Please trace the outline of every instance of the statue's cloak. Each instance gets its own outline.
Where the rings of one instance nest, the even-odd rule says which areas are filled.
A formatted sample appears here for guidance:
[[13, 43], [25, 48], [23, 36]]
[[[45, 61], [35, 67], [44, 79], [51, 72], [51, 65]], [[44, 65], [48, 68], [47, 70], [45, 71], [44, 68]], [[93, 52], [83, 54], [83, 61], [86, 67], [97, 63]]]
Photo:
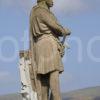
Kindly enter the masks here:
[[[32, 63], [37, 72], [37, 74], [46, 74], [51, 72], [57, 70], [60, 72], [64, 71], [63, 70], [63, 68], [62, 59], [59, 51], [60, 45], [59, 47], [59, 42], [56, 36], [55, 37], [55, 32], [54, 34], [46, 23], [49, 23], [48, 19], [45, 24], [43, 20], [42, 22], [41, 16], [42, 18], [41, 14], [45, 14], [44, 15], [43, 17], [47, 16], [47, 15], [52, 18], [49, 18], [54, 20], [51, 23], [57, 20], [53, 18], [55, 17], [48, 11], [43, 8], [44, 9], [37, 7], [35, 8], [33, 8], [31, 12], [30, 21], [30, 48], [32, 55]], [[46, 19], [45, 17], [44, 20]]]

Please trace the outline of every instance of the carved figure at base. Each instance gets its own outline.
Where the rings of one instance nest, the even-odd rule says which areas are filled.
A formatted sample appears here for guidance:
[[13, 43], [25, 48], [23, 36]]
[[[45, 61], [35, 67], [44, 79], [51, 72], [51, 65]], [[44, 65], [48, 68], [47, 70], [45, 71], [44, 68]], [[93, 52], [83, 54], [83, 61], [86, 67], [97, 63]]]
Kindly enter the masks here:
[[31, 77], [32, 73], [31, 75], [31, 71], [32, 67], [31, 69], [32, 65], [31, 67], [31, 62], [29, 54], [29, 50], [27, 51], [20, 51], [19, 56], [20, 54], [19, 67], [20, 72], [21, 84], [21, 93], [23, 100], [37, 100], [37, 94], [32, 86], [35, 86], [31, 83], [33, 83], [33, 81]]
[[53, 5], [53, 0], [37, 0], [37, 5], [32, 8], [30, 16], [30, 47], [31, 55], [32, 66], [34, 70], [33, 74], [35, 81], [36, 91], [38, 96], [38, 100], [61, 100], [61, 95], [59, 81], [59, 74], [63, 72], [64, 71], [62, 62], [62, 58], [64, 54], [64, 46], [60, 40], [59, 37], [65, 37], [71, 33], [68, 29], [64, 29], [59, 23], [54, 15], [50, 10], [50, 9]]

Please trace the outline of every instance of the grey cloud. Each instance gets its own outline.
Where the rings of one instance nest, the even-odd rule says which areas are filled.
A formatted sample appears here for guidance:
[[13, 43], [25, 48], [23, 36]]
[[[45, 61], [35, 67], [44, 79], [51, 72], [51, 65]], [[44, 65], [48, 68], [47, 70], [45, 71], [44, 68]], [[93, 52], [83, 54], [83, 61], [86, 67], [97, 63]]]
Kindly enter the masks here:
[[[62, 12], [66, 14], [67, 13], [68, 14], [69, 13], [73, 14], [74, 13], [85, 11], [97, 9], [99, 9], [100, 7], [99, 8], [100, 0], [54, 0], [54, 3], [55, 5], [53, 9], [56, 13]], [[36, 2], [36, 0], [0, 0], [0, 6], [6, 7], [9, 6], [9, 7], [14, 6], [20, 6], [23, 10], [24, 12], [29, 13], [31, 8]]]
[[37, 1], [33, 0], [0, 0], [0, 7], [7, 8], [15, 7], [16, 6], [19, 10], [19, 7], [22, 8], [25, 13], [29, 13], [32, 7], [35, 3]]
[[15, 85], [17, 82], [17, 80], [13, 77], [9, 71], [0, 71], [0, 88], [8, 87], [12, 85]]
[[35, 5], [35, 0], [31, 1], [33, 0], [18, 0], [18, 3], [22, 8], [25, 13], [29, 14], [30, 11], [33, 5]]
[[0, 7], [6, 7], [4, 8], [8, 7], [13, 6], [17, 4], [17, 1], [15, 0], [0, 0]]
[[87, 8], [87, 6], [83, 0], [73, 0], [75, 1], [71, 0], [55, 0], [55, 7], [54, 8], [56, 12], [70, 13], [69, 12], [71, 13], [76, 12], [77, 12], [81, 11]]
[[0, 72], [0, 81], [6, 79], [4, 78], [8, 78], [10, 75], [10, 73], [6, 71], [2, 72]]
[[55, 10], [54, 11], [59, 14], [59, 11], [61, 13], [62, 12], [66, 14], [70, 14], [79, 13], [85, 11], [85, 12], [90, 11], [91, 11], [95, 10], [100, 9], [100, 5], [99, 7], [100, 3], [100, 0], [55, 0], [55, 4], [54, 8]]

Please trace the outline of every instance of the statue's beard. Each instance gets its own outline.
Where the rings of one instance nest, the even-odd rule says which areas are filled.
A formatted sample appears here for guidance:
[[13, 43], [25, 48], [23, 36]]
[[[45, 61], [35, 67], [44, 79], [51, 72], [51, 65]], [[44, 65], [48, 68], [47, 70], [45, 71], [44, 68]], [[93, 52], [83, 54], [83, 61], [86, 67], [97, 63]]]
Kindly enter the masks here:
[[46, 3], [49, 8], [52, 7], [53, 7], [53, 3], [50, 3], [46, 2]]

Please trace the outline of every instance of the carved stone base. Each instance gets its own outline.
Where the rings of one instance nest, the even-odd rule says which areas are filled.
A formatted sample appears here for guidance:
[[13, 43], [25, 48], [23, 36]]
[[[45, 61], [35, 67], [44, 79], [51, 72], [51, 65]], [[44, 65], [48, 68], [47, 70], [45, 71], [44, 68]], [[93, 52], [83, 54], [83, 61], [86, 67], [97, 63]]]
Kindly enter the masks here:
[[30, 70], [32, 66], [31, 65], [30, 56], [29, 55], [29, 51], [20, 51], [19, 57], [20, 55], [19, 67], [20, 71], [21, 85], [21, 92], [23, 100], [37, 100], [37, 94], [33, 89], [34, 86], [32, 87], [33, 84], [31, 80], [31, 75]]

